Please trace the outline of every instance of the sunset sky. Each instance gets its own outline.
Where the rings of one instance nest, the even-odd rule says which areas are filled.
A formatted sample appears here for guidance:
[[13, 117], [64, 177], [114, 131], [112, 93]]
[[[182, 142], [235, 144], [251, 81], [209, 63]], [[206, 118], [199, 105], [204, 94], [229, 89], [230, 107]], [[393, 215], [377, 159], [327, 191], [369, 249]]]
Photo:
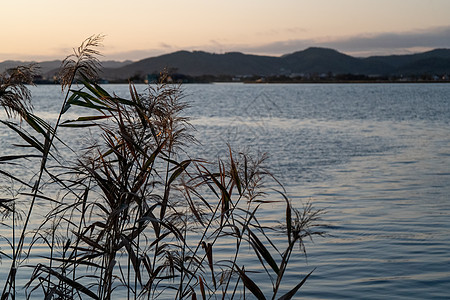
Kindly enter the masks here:
[[418, 52], [435, 48], [450, 48], [450, 0], [324, 0], [319, 1], [301, 0], [238, 0], [216, 1], [212, 0], [166, 1], [132, 0], [125, 1], [111, 0], [79, 0], [75, 1], [55, 0], [1, 0], [0, 60], [32, 60], [39, 61], [64, 58], [86, 38], [94, 34], [105, 34], [104, 46], [101, 50], [105, 60], [135, 60], [181, 50], [201, 50], [217, 53], [236, 51], [252, 54], [271, 55], [277, 56], [314, 46], [329, 47], [345, 53], [357, 56], [367, 56], [377, 54], [398, 54]]

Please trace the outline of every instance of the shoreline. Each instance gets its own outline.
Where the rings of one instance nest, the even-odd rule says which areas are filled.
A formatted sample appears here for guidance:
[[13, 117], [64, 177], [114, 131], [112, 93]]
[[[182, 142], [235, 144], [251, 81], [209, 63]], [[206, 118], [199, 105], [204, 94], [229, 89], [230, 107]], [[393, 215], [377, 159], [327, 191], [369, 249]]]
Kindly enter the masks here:
[[[183, 81], [171, 82], [177, 84], [204, 84], [225, 83], [248, 84], [415, 84], [446, 84], [450, 83], [450, 80], [383, 80], [315, 80], [289, 81], [255, 81], [246, 80], [242, 81], [207, 81], [209, 82], [201, 81], [195, 81], [181, 82]], [[116, 81], [104, 81], [100, 80], [99, 83], [103, 85], [104, 84], [127, 84], [131, 82], [124, 80]], [[37, 81], [33, 83], [36, 85], [61, 85], [57, 82], [43, 81]], [[137, 81], [133, 84], [153, 84], [157, 82], [150, 83], [142, 81]]]

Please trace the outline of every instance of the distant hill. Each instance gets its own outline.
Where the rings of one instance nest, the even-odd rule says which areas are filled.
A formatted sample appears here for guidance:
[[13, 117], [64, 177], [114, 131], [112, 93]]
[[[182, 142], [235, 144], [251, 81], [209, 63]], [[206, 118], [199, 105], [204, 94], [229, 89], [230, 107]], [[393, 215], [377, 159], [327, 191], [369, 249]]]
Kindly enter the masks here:
[[288, 70], [292, 73], [324, 73], [345, 74], [349, 73], [354, 74], [372, 74], [381, 72], [388, 67], [382, 63], [376, 63], [344, 54], [332, 49], [322, 48], [308, 48], [308, 49], [283, 56], [281, 62], [286, 70]]
[[[406, 55], [375, 56], [364, 58], [350, 56], [331, 49], [315, 47], [284, 55], [280, 57], [252, 55], [236, 52], [217, 54], [200, 51], [180, 51], [155, 57], [148, 58], [134, 62], [129, 61], [123, 62], [109, 61], [103, 63], [102, 78], [111, 81], [126, 80], [131, 77], [142, 78], [150, 74], [157, 74], [165, 69], [174, 74], [182, 74], [186, 76], [202, 76], [206, 75], [215, 76], [300, 76], [314, 74], [331, 74], [335, 75], [348, 74], [370, 76], [419, 76], [424, 74], [433, 75], [450, 75], [450, 49], [436, 49], [428, 52]], [[39, 63], [44, 78], [52, 78], [61, 64], [59, 60]], [[25, 63], [16, 61], [5, 61], [0, 64], [0, 71]]]
[[377, 56], [365, 58], [352, 57], [332, 49], [322, 48], [310, 48], [279, 57], [250, 55], [236, 52], [221, 54], [215, 54], [199, 51], [190, 52], [186, 51], [180, 51], [173, 53], [145, 59], [132, 63], [120, 68], [110, 69], [106, 68], [103, 73], [103, 77], [112, 80], [157, 73], [165, 68], [172, 72], [192, 76], [210, 75], [215, 76], [225, 75], [238, 76], [271, 76], [305, 74], [319, 74], [323, 73], [340, 74], [358, 74], [370, 76], [375, 75], [383, 76], [396, 75], [446, 74], [450, 74], [450, 49], [439, 49], [422, 53], [409, 55]]
[[434, 50], [422, 53], [407, 55], [375, 56], [364, 59], [365, 61], [380, 65], [384, 65], [384, 72], [387, 74], [393, 74], [397, 75], [402, 74], [407, 75], [422, 74], [426, 73], [431, 74], [450, 74], [450, 49], [436, 49]]
[[3, 72], [8, 69], [16, 67], [20, 65], [24, 65], [35, 64], [39, 67], [39, 73], [41, 74], [45, 74], [53, 70], [57, 69], [61, 66], [61, 62], [60, 60], [48, 61], [38, 63], [30, 61], [17, 61], [7, 60], [9, 61], [0, 62], [0, 72]]
[[252, 74], [264, 75], [275, 74], [280, 71], [278, 64], [279, 58], [266, 56], [248, 55], [236, 52], [223, 54], [214, 54], [201, 51], [187, 52], [189, 51], [180, 51], [156, 57], [144, 59], [120, 68], [113, 69], [105, 68], [104, 73], [104, 77], [110, 79], [127, 78], [136, 75], [143, 75], [147, 74], [158, 73], [165, 69], [171, 70], [177, 73], [193, 76], [210, 75], [218, 76], [219, 75], [229, 75]]

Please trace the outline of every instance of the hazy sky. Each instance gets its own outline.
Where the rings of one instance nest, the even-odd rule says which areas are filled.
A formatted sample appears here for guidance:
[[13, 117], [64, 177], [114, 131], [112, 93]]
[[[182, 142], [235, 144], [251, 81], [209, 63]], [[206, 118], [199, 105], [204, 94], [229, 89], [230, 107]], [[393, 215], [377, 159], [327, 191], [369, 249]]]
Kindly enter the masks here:
[[74, 1], [56, 0], [0, 0], [0, 61], [11, 59], [39, 61], [64, 58], [86, 38], [94, 34], [106, 34], [102, 51], [105, 60], [135, 60], [179, 50], [202, 50], [218, 53], [235, 51], [276, 56], [304, 49], [311, 46], [331, 47], [345, 53], [358, 56], [367, 56], [375, 54], [392, 54], [416, 52], [436, 48], [450, 48], [450, 0], [322, 0], [318, 1], [304, 0], [172, 0], [168, 1], [132, 0], [78, 0]]

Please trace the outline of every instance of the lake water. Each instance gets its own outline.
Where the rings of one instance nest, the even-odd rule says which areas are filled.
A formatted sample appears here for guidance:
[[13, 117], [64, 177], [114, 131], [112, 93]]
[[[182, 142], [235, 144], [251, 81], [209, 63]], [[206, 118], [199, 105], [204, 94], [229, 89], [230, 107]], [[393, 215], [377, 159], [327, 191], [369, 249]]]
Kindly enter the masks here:
[[[316, 268], [313, 274], [297, 294], [305, 299], [449, 299], [450, 287], [450, 84], [309, 84], [277, 85], [213, 84], [209, 85], [187, 85], [183, 87], [186, 101], [191, 104], [186, 113], [197, 130], [193, 133], [201, 144], [190, 148], [196, 156], [212, 159], [226, 155], [228, 142], [234, 149], [247, 149], [270, 153], [269, 164], [273, 172], [284, 185], [295, 205], [300, 207], [310, 200], [316, 208], [327, 209], [322, 221], [330, 226], [326, 229], [328, 236], [307, 243], [307, 257], [300, 256], [294, 259], [294, 271], [288, 273], [287, 284], [295, 285], [301, 277]], [[32, 87], [36, 114], [52, 119], [56, 116], [61, 98], [58, 85]], [[125, 85], [107, 85], [107, 89], [125, 97], [129, 88]], [[0, 138], [4, 153], [8, 152], [9, 136], [2, 126]]]

